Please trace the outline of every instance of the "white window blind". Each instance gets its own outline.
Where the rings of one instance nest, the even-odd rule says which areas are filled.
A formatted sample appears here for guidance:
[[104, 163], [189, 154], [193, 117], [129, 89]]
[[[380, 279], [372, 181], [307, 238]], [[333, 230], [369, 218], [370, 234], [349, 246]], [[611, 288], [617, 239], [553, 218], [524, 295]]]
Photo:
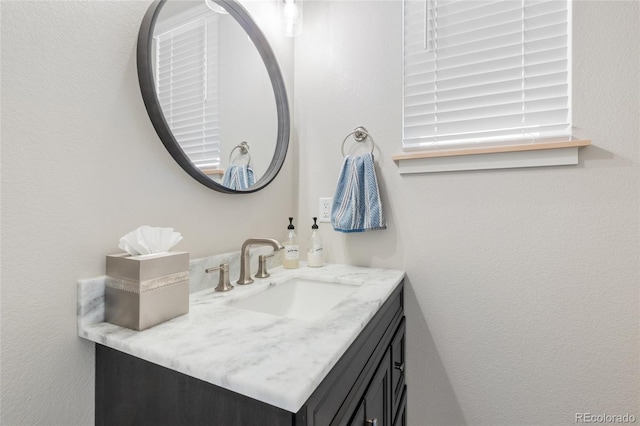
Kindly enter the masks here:
[[403, 114], [404, 123], [403, 150], [449, 149], [569, 139], [571, 132], [571, 36], [571, 2], [566, 0], [404, 0], [404, 97]]
[[168, 124], [180, 146], [195, 166], [201, 169], [217, 169], [220, 165], [219, 95], [218, 90], [218, 36], [217, 15], [212, 14], [204, 18], [193, 19], [168, 30], [156, 36], [156, 85], [161, 107]]

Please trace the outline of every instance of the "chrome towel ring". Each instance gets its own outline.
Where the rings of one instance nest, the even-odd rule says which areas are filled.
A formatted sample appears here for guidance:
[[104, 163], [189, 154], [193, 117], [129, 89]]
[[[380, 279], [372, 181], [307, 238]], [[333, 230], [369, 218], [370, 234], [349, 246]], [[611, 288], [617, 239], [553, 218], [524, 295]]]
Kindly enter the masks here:
[[359, 126], [352, 132], [348, 134], [345, 138], [342, 143], [341, 150], [343, 157], [345, 157], [344, 147], [346, 142], [348, 138], [352, 135], [356, 142], [365, 142], [368, 138], [371, 142], [371, 153], [373, 153], [375, 146], [374, 140], [365, 127]]
[[240, 150], [240, 154], [243, 155], [248, 155], [247, 163], [245, 164], [249, 165], [251, 160], [251, 155], [249, 151], [250, 147], [248, 143], [245, 140], [238, 145], [233, 148], [229, 156], [229, 164], [233, 164], [231, 160], [234, 152], [238, 149]]

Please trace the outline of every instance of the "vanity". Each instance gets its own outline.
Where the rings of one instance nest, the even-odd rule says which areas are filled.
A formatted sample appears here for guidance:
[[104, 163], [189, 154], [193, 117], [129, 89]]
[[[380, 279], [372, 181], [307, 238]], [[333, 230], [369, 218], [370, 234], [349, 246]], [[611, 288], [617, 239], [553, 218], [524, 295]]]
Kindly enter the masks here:
[[[249, 286], [236, 286], [233, 292], [219, 293], [210, 288], [190, 294], [190, 313], [140, 332], [103, 322], [100, 317], [100, 279], [79, 281], [79, 335], [96, 343], [96, 425], [309, 425], [406, 425], [405, 334], [403, 272], [399, 271], [330, 264], [320, 268], [274, 269], [270, 278], [258, 279]], [[350, 289], [337, 304], [315, 314], [311, 308], [300, 313], [267, 313], [241, 304], [297, 282], [310, 288], [324, 285]], [[323, 298], [311, 295], [322, 305]]]

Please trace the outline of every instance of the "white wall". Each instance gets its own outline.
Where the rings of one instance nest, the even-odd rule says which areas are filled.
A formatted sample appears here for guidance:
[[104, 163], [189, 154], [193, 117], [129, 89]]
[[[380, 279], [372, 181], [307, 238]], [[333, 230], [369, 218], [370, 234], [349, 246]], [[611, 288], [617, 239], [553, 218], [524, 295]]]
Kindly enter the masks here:
[[[105, 254], [117, 251], [117, 237], [142, 224], [176, 227], [186, 238], [179, 246], [196, 257], [238, 249], [241, 241], [255, 235], [281, 236], [288, 216], [298, 210], [300, 236], [305, 239], [320, 196], [332, 196], [340, 164], [340, 142], [357, 125], [367, 126], [379, 147], [376, 153], [389, 230], [345, 237], [321, 225], [330, 260], [406, 269], [411, 425], [508, 424], [570, 424], [576, 412], [638, 413], [638, 320], [639, 202], [638, 2], [579, 2], [575, 9], [575, 124], [595, 145], [581, 151], [580, 166], [402, 176], [389, 157], [401, 150], [401, 5], [400, 1], [305, 2], [303, 36], [296, 40], [295, 120], [301, 147], [291, 146], [283, 171], [269, 187], [256, 194], [237, 196], [216, 193], [196, 183], [175, 164], [154, 133], [139, 95], [135, 65], [136, 30], [150, 1], [11, 2], [0, 1], [2, 17], [2, 277], [1, 299], [2, 323], [2, 424], [84, 425], [93, 423], [93, 346], [75, 336], [75, 279], [103, 274]], [[290, 56], [279, 57], [283, 70], [291, 70]], [[268, 204], [256, 222], [253, 211]], [[288, 40], [275, 41], [286, 51]]]
[[295, 126], [300, 148], [299, 214], [301, 221], [317, 214], [318, 197], [332, 196], [341, 164], [340, 143], [357, 125], [368, 127], [378, 147], [375, 154], [389, 229], [369, 233], [345, 235], [333, 232], [328, 224], [321, 226], [331, 261], [406, 269], [407, 279], [409, 425], [573, 424], [577, 412], [634, 414], [640, 418], [638, 351], [639, 264], [639, 68], [640, 13], [637, 2], [579, 1], [574, 6], [574, 124], [579, 135], [593, 139], [594, 146], [581, 150], [579, 166], [401, 176], [390, 156], [401, 152], [402, 36], [402, 5], [400, 1], [305, 1], [304, 30], [295, 47]]
[[[105, 255], [116, 252], [119, 237], [141, 225], [170, 226], [183, 233], [184, 239], [176, 248], [190, 252], [193, 258], [237, 250], [245, 239], [252, 236], [283, 237], [289, 217], [297, 207], [294, 188], [294, 155], [289, 154], [278, 178], [262, 192], [237, 196], [217, 193], [197, 183], [174, 162], [157, 137], [143, 105], [138, 84], [135, 58], [137, 30], [150, 1], [0, 1], [2, 40], [2, 176], [2, 270], [1, 304], [2, 360], [1, 425], [93, 425], [94, 399], [94, 345], [76, 336], [76, 279], [104, 274]], [[290, 87], [292, 80], [291, 40], [273, 40]]]

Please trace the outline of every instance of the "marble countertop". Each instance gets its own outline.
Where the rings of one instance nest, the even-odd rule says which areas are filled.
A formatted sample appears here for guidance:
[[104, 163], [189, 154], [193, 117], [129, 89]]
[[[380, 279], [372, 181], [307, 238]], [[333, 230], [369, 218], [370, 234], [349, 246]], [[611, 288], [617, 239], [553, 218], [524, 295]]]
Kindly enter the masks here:
[[[236, 286], [232, 292], [220, 293], [207, 288], [190, 294], [190, 310], [187, 314], [143, 331], [134, 331], [104, 322], [104, 277], [80, 281], [78, 285], [78, 333], [81, 337], [286, 410], [294, 413], [298, 411], [405, 276], [402, 271], [329, 264], [319, 268], [309, 268], [302, 261], [299, 269], [274, 268], [269, 278], [257, 279], [249, 286]], [[228, 306], [228, 302], [263, 291], [269, 286], [285, 282], [295, 277], [357, 285], [357, 289], [318, 320], [308, 321], [280, 317]]]

